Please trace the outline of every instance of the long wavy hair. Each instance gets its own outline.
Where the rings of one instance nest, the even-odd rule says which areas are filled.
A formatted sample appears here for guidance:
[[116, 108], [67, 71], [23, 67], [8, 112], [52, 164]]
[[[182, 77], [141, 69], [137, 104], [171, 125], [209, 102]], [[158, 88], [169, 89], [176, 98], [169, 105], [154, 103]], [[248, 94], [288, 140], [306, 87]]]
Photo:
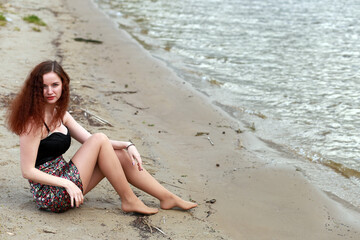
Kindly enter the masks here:
[[43, 93], [43, 75], [52, 72], [56, 73], [62, 81], [62, 94], [60, 98], [56, 103], [55, 114], [52, 120], [49, 124], [50, 129], [60, 123], [68, 107], [70, 98], [69, 87], [70, 79], [67, 73], [63, 69], [60, 64], [55, 61], [44, 61], [36, 66], [30, 73], [24, 83], [23, 87], [11, 103], [9, 107], [7, 116], [8, 126], [11, 131], [18, 135], [29, 132], [34, 128], [42, 128], [44, 123], [45, 106], [46, 102]]

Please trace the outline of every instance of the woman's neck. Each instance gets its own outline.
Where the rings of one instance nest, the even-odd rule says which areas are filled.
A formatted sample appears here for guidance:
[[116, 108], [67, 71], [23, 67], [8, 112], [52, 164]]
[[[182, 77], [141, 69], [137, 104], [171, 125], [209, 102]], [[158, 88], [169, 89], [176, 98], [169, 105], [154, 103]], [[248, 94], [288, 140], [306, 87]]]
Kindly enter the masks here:
[[55, 111], [55, 105], [49, 105], [49, 104], [45, 106], [44, 119], [45, 117], [44, 121], [47, 122], [51, 122], [53, 118]]

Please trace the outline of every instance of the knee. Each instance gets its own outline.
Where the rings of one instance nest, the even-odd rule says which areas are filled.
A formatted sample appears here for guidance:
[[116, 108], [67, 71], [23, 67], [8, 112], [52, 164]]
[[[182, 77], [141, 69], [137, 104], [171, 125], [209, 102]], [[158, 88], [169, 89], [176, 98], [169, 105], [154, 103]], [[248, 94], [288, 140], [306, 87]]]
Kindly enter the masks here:
[[93, 140], [101, 143], [109, 141], [109, 138], [103, 133], [96, 133], [92, 135], [91, 138]]

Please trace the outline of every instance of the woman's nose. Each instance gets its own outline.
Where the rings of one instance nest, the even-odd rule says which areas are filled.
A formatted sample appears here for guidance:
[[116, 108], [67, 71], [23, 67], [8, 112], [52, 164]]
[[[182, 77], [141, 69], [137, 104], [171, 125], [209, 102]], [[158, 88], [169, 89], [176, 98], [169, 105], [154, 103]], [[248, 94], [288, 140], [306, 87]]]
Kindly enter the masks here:
[[53, 91], [52, 87], [48, 87], [47, 90], [48, 95], [49, 94], [53, 93]]

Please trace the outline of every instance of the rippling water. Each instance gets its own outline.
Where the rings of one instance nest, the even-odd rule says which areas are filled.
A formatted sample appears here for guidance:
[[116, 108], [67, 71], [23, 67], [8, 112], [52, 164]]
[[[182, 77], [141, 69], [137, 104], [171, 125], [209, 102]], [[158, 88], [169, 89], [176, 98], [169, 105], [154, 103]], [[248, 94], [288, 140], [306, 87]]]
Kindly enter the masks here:
[[360, 2], [352, 0], [196, 0], [169, 1], [165, 0], [94, 0], [98, 5], [123, 28], [127, 31], [155, 56], [164, 60], [184, 79], [205, 94], [235, 117], [256, 128], [256, 133], [263, 138], [285, 146], [312, 161], [323, 163], [346, 175], [360, 177], [360, 146], [359, 126], [360, 102], [359, 98], [360, 86], [359, 74], [360, 64], [360, 26], [359, 22], [360, 10]]

